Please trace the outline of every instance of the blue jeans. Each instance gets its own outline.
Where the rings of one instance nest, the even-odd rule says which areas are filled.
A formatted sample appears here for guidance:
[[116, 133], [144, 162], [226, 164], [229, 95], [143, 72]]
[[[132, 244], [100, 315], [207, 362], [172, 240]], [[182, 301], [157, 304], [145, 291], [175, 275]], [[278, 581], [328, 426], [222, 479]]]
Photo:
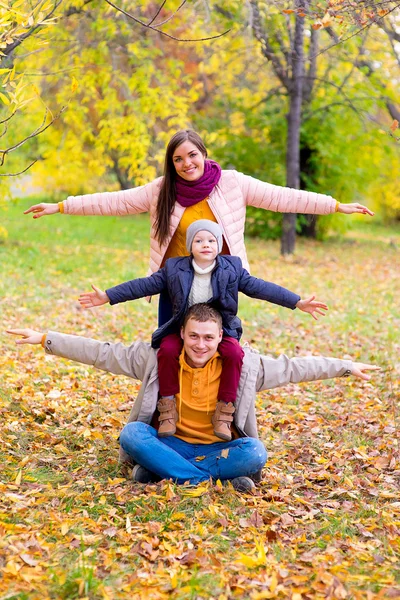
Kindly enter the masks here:
[[164, 479], [171, 479], [180, 484], [187, 482], [195, 485], [210, 478], [224, 480], [242, 476], [252, 475], [263, 468], [267, 458], [267, 454], [263, 444], [257, 439], [248, 437], [236, 439], [230, 442], [225, 442], [209, 444], [194, 444], [188, 443], [174, 436], [159, 439], [156, 428], [142, 422], [131, 422], [125, 426], [120, 435], [120, 444], [124, 451], [137, 463]]

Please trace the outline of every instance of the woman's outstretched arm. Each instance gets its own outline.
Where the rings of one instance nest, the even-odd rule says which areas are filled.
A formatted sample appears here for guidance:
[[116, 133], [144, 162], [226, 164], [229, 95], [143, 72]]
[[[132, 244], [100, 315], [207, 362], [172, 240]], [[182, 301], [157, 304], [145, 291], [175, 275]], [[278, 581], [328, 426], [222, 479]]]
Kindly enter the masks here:
[[367, 207], [358, 203], [343, 204], [328, 195], [285, 187], [271, 184], [240, 173], [236, 173], [237, 178], [247, 205], [249, 205], [277, 212], [288, 213], [313, 214], [330, 214], [337, 212], [344, 214], [351, 214], [355, 213], [373, 215], [375, 214]]
[[148, 184], [127, 190], [89, 194], [76, 196], [70, 196], [64, 201], [57, 203], [42, 203], [34, 205], [27, 209], [24, 214], [33, 213], [33, 219], [58, 213], [72, 215], [79, 215], [90, 216], [94, 215], [117, 216], [123, 216], [141, 213], [149, 211], [153, 199], [158, 196], [161, 179], [161, 177]]

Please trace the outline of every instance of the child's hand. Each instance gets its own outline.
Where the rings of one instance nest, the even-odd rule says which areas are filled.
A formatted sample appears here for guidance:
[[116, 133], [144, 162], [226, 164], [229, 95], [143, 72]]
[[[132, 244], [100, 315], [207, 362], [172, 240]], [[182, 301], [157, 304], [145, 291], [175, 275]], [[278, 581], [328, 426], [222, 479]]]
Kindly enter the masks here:
[[318, 320], [317, 314], [325, 316], [325, 312], [322, 311], [328, 311], [328, 306], [324, 303], [315, 300], [315, 295], [307, 299], [299, 300], [295, 307], [302, 311], [310, 314], [316, 320]]
[[109, 298], [107, 294], [103, 291], [96, 287], [97, 286], [92, 285], [93, 292], [84, 293], [79, 296], [79, 302], [81, 307], [85, 309], [103, 305], [104, 304], [109, 303]]

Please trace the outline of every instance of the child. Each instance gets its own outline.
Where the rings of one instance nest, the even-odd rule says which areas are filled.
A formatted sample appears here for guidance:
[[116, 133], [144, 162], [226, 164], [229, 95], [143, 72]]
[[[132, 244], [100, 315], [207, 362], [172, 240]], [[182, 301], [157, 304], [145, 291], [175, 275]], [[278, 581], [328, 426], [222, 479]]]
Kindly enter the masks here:
[[174, 396], [179, 392], [179, 372], [182, 343], [179, 333], [184, 316], [188, 308], [194, 304], [205, 302], [213, 305], [222, 315], [224, 335], [218, 347], [223, 363], [217, 406], [212, 421], [216, 437], [226, 441], [231, 440], [231, 425], [235, 408], [234, 404], [240, 377], [243, 358], [243, 351], [239, 343], [242, 332], [241, 323], [237, 315], [239, 290], [251, 297], [267, 301], [293, 309], [297, 308], [312, 315], [316, 319], [315, 312], [324, 316], [325, 304], [314, 300], [314, 296], [306, 300], [282, 287], [251, 276], [242, 266], [241, 258], [220, 254], [223, 242], [221, 228], [217, 223], [204, 219], [193, 222], [187, 229], [186, 244], [190, 256], [167, 259], [164, 267], [149, 277], [136, 279], [103, 291], [93, 286], [94, 292], [81, 294], [79, 300], [84, 309], [108, 303], [115, 304], [157, 294], [167, 289], [172, 305], [173, 317], [155, 331], [152, 337], [152, 347], [159, 348], [158, 357], [160, 396], [157, 406], [160, 415], [158, 434], [161, 438], [175, 434], [178, 415]]

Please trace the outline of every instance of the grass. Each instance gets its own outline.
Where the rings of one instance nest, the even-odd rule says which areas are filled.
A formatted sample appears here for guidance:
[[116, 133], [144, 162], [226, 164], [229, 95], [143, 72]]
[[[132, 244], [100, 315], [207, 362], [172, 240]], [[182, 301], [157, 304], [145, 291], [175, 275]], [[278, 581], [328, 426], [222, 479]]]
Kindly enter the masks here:
[[[326, 317], [315, 322], [308, 316], [246, 298], [240, 299], [240, 312], [244, 325], [244, 340], [271, 354], [347, 356], [384, 367], [369, 383], [351, 379], [293, 385], [259, 394], [257, 405], [260, 434], [268, 448], [269, 456], [263, 480], [254, 496], [240, 496], [226, 488], [210, 487], [198, 497], [187, 497], [180, 487], [168, 483], [146, 486], [131, 484], [117, 470], [118, 436], [140, 384], [44, 354], [40, 348], [16, 346], [11, 338], [1, 334], [0, 370], [1, 453], [0, 514], [0, 598], [27, 598], [152, 599], [311, 598], [339, 597], [357, 600], [390, 597], [399, 591], [397, 563], [400, 559], [398, 490], [399, 468], [398, 393], [400, 262], [400, 228], [354, 219], [357, 226], [344, 237], [322, 243], [298, 239], [296, 257], [286, 262], [279, 256], [279, 243], [248, 239], [247, 248], [253, 274], [288, 287], [304, 296], [314, 292], [331, 307]], [[21, 213], [32, 201], [25, 199], [9, 206], [0, 216], [10, 236], [0, 247], [0, 316], [2, 328], [31, 327], [42, 331], [55, 330], [128, 344], [136, 338], [148, 340], [157, 322], [157, 302], [139, 301], [87, 312], [80, 310], [76, 297], [93, 283], [103, 288], [147, 273], [149, 249], [149, 217], [118, 218], [53, 216], [34, 221]]]

